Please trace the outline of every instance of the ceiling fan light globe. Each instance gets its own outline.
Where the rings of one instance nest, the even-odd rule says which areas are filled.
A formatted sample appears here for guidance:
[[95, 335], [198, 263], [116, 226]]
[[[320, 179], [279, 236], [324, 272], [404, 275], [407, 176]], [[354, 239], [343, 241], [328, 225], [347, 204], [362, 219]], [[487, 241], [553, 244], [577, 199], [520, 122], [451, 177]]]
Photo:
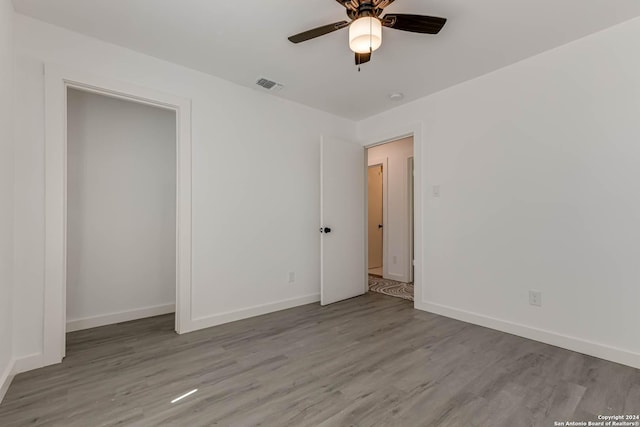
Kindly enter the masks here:
[[378, 49], [382, 43], [382, 24], [380, 20], [374, 17], [362, 17], [352, 22], [349, 28], [349, 45], [352, 51], [359, 53], [369, 53]]

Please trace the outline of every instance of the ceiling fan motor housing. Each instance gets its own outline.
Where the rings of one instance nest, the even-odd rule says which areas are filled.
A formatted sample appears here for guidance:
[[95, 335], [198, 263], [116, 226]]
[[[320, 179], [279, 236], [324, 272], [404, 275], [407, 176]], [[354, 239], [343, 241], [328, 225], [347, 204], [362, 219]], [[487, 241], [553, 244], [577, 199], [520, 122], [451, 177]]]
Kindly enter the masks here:
[[338, 0], [346, 9], [347, 15], [353, 20], [354, 20], [360, 17], [365, 17], [369, 16], [378, 17], [382, 14], [384, 9], [395, 1], [393, 0]]
[[371, 1], [364, 1], [359, 3], [358, 7], [353, 9], [349, 8], [346, 10], [349, 17], [353, 20], [355, 20], [361, 17], [378, 17], [382, 13], [382, 9], [376, 8], [375, 4]]

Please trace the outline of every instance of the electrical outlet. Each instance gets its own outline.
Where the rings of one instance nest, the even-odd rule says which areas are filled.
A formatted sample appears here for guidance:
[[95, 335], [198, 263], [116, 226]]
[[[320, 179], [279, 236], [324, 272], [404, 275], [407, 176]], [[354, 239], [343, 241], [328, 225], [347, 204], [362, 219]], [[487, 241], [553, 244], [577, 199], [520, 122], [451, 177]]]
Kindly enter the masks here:
[[533, 306], [541, 307], [542, 305], [542, 292], [533, 290], [529, 290], [529, 304]]
[[440, 196], [440, 185], [434, 185], [432, 188], [432, 193], [434, 198], [439, 198]]
[[289, 272], [288, 277], [289, 284], [290, 283], [295, 283], [295, 272]]

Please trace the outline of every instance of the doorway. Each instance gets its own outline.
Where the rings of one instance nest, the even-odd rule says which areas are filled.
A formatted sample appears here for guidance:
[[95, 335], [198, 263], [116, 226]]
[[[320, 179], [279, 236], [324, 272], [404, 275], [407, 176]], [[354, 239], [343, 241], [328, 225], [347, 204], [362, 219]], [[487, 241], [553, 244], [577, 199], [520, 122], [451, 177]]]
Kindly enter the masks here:
[[66, 333], [175, 312], [176, 280], [176, 112], [170, 110], [72, 88], [67, 88], [67, 242]]
[[383, 210], [383, 165], [380, 164], [368, 166], [368, 265], [369, 275], [381, 277], [383, 276]]
[[413, 136], [409, 136], [367, 148], [368, 180], [367, 186], [368, 206], [367, 241], [368, 255], [368, 290], [413, 301], [414, 297], [413, 276], [414, 253], [413, 194], [413, 161], [414, 151]]
[[67, 95], [70, 88], [168, 110], [175, 112], [176, 187], [175, 250], [175, 331], [179, 333], [189, 332], [196, 329], [192, 316], [191, 283], [191, 248], [192, 244], [191, 217], [191, 103], [189, 99], [118, 80], [111, 79], [53, 64], [45, 64], [45, 177], [47, 184], [45, 188], [45, 249], [43, 351], [34, 362], [35, 368], [60, 363], [65, 355], [66, 340], [67, 252], [67, 112]]
[[[404, 287], [411, 287], [411, 291], [404, 290], [402, 294], [413, 300], [414, 308], [424, 308], [423, 296], [422, 242], [422, 162], [423, 124], [419, 122], [394, 131], [371, 136], [365, 144], [324, 135], [320, 139], [320, 301], [323, 306], [359, 296], [370, 291], [378, 291], [370, 283], [372, 278], [384, 281], [389, 280]], [[368, 166], [382, 164], [383, 184], [382, 244], [383, 248], [382, 277], [369, 276], [368, 251]], [[399, 168], [394, 156], [394, 168], [389, 161], [391, 157], [374, 151], [383, 149], [386, 144], [406, 139], [411, 145], [399, 159]], [[404, 187], [391, 198], [390, 192], [384, 188], [392, 175], [400, 174]], [[405, 213], [389, 215], [391, 207], [401, 206]], [[403, 236], [399, 244], [395, 240], [393, 252], [388, 249], [396, 235]], [[414, 282], [422, 285], [413, 288]], [[410, 158], [417, 159], [414, 163]]]

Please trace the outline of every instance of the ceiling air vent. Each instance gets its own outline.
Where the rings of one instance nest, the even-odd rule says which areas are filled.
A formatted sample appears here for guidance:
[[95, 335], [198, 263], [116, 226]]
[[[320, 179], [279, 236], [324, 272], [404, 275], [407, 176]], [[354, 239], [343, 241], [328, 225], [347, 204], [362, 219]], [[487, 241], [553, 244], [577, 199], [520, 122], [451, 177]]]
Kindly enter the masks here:
[[272, 91], [278, 90], [282, 88], [284, 86], [283, 85], [267, 79], [265, 78], [259, 78], [256, 82], [257, 85], [267, 90]]

